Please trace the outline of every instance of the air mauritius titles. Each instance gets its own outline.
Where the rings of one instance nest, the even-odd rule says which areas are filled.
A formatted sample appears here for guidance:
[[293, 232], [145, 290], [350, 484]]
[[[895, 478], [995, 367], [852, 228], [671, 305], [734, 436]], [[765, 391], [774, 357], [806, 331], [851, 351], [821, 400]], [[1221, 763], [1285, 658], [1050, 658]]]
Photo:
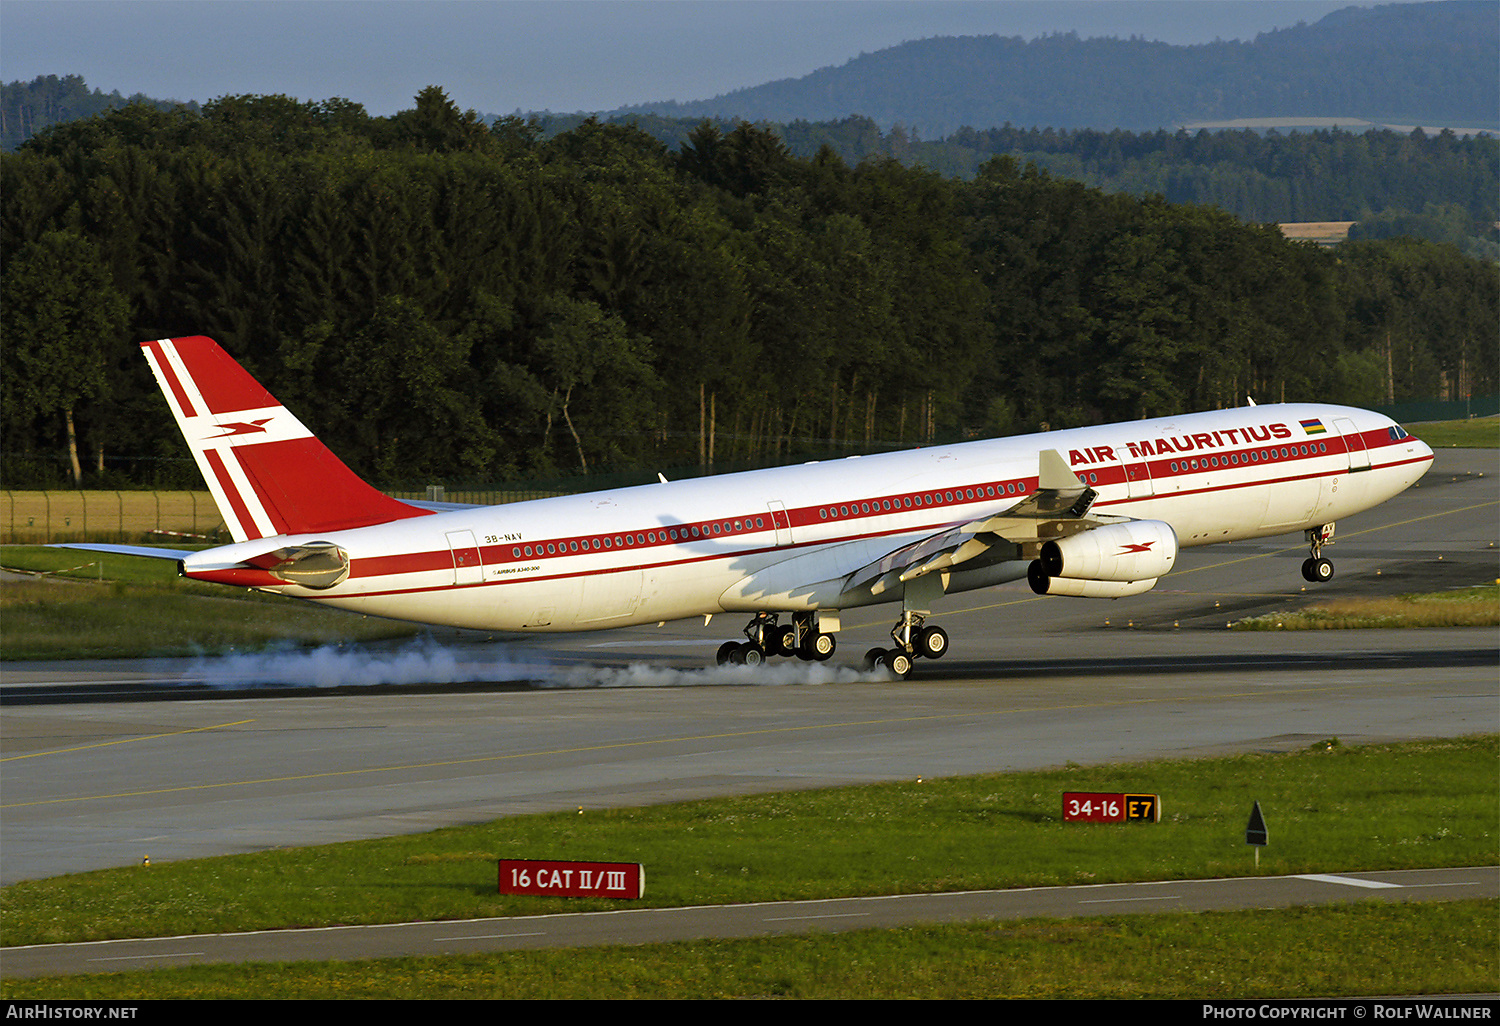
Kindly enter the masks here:
[[[1125, 443], [1131, 458], [1138, 459], [1153, 456], [1167, 456], [1213, 449], [1245, 446], [1274, 439], [1282, 440], [1294, 437], [1291, 429], [1281, 422], [1264, 426], [1235, 428], [1175, 436], [1165, 435], [1155, 440], [1149, 439]], [[1069, 450], [1069, 462], [1074, 465], [1119, 462], [1121, 458], [1116, 455], [1114, 446], [1096, 446], [1086, 450]], [[1305, 425], [1303, 430], [1313, 433]], [[1322, 429], [1320, 424], [1317, 430], [1320, 434]]]

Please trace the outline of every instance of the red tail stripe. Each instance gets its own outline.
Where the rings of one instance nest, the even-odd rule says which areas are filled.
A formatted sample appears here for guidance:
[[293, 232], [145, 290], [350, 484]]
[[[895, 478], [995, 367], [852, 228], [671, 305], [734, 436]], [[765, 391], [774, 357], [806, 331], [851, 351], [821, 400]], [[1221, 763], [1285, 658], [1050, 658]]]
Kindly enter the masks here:
[[184, 417], [188, 419], [197, 415], [171, 364], [157, 342], [143, 343], [143, 348], [149, 348], [154, 355], [156, 364], [166, 379], [169, 387]]
[[212, 449], [204, 449], [203, 455], [213, 471], [222, 492], [231, 506], [243, 532], [247, 538], [257, 538], [262, 536], [260, 530], [238, 492], [238, 487], [229, 474], [218, 452]]
[[230, 458], [235, 459], [269, 520], [274, 534], [297, 533], [291, 519], [294, 511], [283, 508], [287, 503], [284, 495], [279, 495], [271, 490], [276, 482], [270, 478], [262, 479], [262, 475], [256, 473], [256, 460], [247, 459], [249, 446], [241, 446], [230, 449]]

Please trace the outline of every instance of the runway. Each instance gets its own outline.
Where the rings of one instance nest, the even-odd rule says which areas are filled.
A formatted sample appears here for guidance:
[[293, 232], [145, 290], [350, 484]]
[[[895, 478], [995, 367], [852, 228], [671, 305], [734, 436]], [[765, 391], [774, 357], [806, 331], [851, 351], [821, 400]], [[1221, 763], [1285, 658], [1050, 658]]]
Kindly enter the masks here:
[[[1497, 576], [1497, 452], [1446, 449], [1417, 488], [1337, 527], [1334, 581], [1305, 590], [1298, 569], [1306, 551], [1300, 535], [1188, 551], [1155, 592], [1118, 603], [1035, 597], [1020, 584], [952, 598], [934, 618], [953, 636], [952, 654], [901, 683], [855, 672], [864, 649], [883, 642], [896, 607], [847, 614], [838, 652], [828, 664], [776, 661], [763, 668], [706, 668], [719, 641], [737, 635], [742, 617], [725, 617], [589, 635], [500, 638], [448, 632], [419, 647], [289, 656], [283, 661], [153, 661], [148, 664], [4, 664], [0, 675], [0, 883], [88, 869], [387, 835], [549, 809], [642, 804], [694, 797], [1117, 760], [1295, 748], [1334, 735], [1345, 743], [1494, 732], [1500, 725], [1495, 629], [1255, 633], [1225, 630], [1230, 621], [1327, 597], [1428, 591], [1494, 581]], [[239, 681], [320, 680], [321, 687], [235, 688]]]

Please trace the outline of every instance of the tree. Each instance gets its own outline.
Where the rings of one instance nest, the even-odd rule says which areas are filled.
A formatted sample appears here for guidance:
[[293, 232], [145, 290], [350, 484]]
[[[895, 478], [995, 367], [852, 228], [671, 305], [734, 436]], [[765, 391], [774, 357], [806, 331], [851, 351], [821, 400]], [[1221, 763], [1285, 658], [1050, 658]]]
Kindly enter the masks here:
[[563, 420], [577, 454], [581, 472], [589, 471], [588, 449], [607, 458], [618, 458], [623, 447], [619, 436], [631, 426], [649, 422], [654, 376], [643, 352], [641, 340], [630, 336], [620, 318], [607, 314], [593, 301], [556, 296], [549, 305], [546, 334], [537, 340], [536, 349], [542, 361], [541, 379], [551, 390], [548, 427], [554, 414]]
[[474, 110], [460, 111], [439, 86], [428, 86], [415, 96], [416, 109], [398, 112], [390, 121], [389, 134], [395, 145], [411, 147], [421, 151], [442, 153], [468, 150], [483, 151], [491, 148], [494, 141], [488, 129]]
[[106, 391], [105, 371], [110, 352], [122, 343], [128, 319], [128, 304], [115, 287], [104, 261], [93, 243], [74, 230], [49, 231], [6, 263], [0, 293], [0, 319], [5, 339], [3, 389], [6, 419], [62, 416], [74, 484], [81, 485], [82, 477], [74, 412], [82, 401], [101, 397]]

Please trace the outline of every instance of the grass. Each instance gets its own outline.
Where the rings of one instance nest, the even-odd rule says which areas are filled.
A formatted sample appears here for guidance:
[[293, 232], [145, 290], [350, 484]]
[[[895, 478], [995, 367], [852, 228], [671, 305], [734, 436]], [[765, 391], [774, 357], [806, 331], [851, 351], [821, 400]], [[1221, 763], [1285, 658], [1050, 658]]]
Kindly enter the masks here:
[[1407, 430], [1433, 448], [1500, 448], [1500, 418], [1487, 417], [1407, 425]]
[[128, 1001], [168, 998], [457, 999], [990, 998], [1322, 998], [1375, 994], [1453, 994], [1493, 992], [1498, 981], [1495, 902], [1459, 901], [1426, 905], [1363, 903], [1328, 908], [1117, 916], [1069, 920], [1030, 920], [755, 939], [368, 961], [214, 966], [4, 982], [0, 994], [11, 1000], [51, 998]]
[[[880, 894], [1247, 875], [1257, 872], [1243, 833], [1253, 802], [1261, 802], [1274, 843], [1261, 852], [1259, 873], [1271, 874], [1495, 864], [1500, 858], [1499, 738], [1492, 736], [1354, 748], [1327, 741], [1301, 752], [980, 776], [751, 796], [638, 808], [516, 817], [415, 835], [108, 870], [13, 884], [0, 891], [0, 943], [7, 945], [277, 928], [539, 914], [620, 907], [603, 900], [497, 895], [495, 860], [503, 857], [642, 862], [649, 884], [641, 905], [660, 907]], [[1154, 792], [1163, 796], [1162, 823], [1091, 826], [1061, 822], [1061, 794], [1067, 790]]]
[[0, 580], [0, 659], [112, 658], [183, 655], [252, 649], [288, 643], [310, 644], [379, 640], [413, 635], [417, 629], [404, 623], [368, 617], [284, 598], [178, 579], [171, 560], [109, 555], [43, 547], [0, 547], [0, 566], [48, 575], [27, 580]]
[[1234, 622], [1233, 627], [1238, 630], [1301, 630], [1491, 626], [1500, 625], [1500, 583], [1446, 592], [1408, 595], [1383, 598], [1349, 598], [1323, 601], [1301, 610], [1276, 612]]
[[[1346, 748], [1331, 738], [1299, 752], [984, 776], [705, 801], [632, 810], [527, 816], [408, 837], [128, 868], [15, 884], [0, 891], [4, 943], [565, 911], [611, 906], [585, 900], [500, 897], [494, 893], [494, 860], [502, 855], [643, 861], [650, 881], [646, 903], [664, 906], [783, 898], [1254, 873], [1242, 833], [1252, 801], [1260, 800], [1272, 835], [1258, 872], [1273, 874], [1496, 863], [1500, 799], [1495, 783], [1500, 737], [1485, 737]], [[1312, 908], [979, 923], [771, 938], [359, 961], [205, 966], [2, 982], [0, 998], [106, 1000], [264, 998], [1097, 998], [1296, 999], [1349, 996], [1485, 993], [1500, 988], [1499, 902], [1467, 900], [1411, 904], [1370, 902]], [[1162, 823], [1115, 826], [1061, 823], [1062, 790], [1156, 790], [1165, 802]]]

